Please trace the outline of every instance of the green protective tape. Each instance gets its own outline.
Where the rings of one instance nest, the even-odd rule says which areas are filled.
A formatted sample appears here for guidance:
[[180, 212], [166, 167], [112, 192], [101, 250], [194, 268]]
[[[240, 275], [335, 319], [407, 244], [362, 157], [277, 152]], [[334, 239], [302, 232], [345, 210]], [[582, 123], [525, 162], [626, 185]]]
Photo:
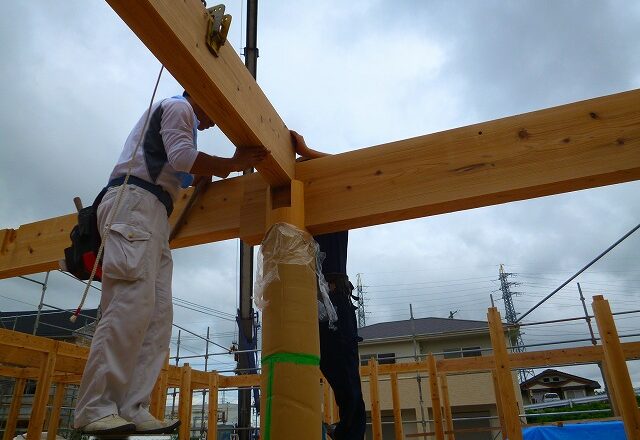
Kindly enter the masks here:
[[270, 440], [271, 438], [270, 432], [271, 426], [272, 397], [274, 373], [274, 368], [277, 363], [291, 363], [301, 365], [319, 366], [320, 362], [320, 357], [315, 355], [300, 353], [288, 353], [274, 353], [262, 359], [262, 365], [268, 365], [268, 370], [269, 370], [267, 383], [266, 396], [265, 421], [265, 440]]

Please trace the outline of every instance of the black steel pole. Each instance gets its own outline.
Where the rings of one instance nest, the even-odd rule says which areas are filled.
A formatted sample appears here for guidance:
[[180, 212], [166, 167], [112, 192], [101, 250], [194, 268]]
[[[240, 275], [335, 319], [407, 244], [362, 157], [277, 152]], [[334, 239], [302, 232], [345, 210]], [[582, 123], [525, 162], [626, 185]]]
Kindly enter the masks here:
[[[243, 335], [249, 343], [253, 343], [253, 323], [254, 311], [252, 305], [253, 269], [253, 247], [240, 240], [240, 265], [239, 300], [238, 321], [240, 342], [239, 349], [246, 350], [242, 343]], [[257, 41], [258, 0], [247, 0], [246, 45], [244, 49], [245, 65], [253, 77], [257, 79], [257, 60], [258, 56]], [[238, 428], [248, 428], [251, 426], [251, 388], [238, 389]], [[249, 366], [249, 356], [254, 353], [243, 353], [238, 355], [238, 367], [241, 375]], [[238, 432], [240, 440], [249, 440], [250, 429], [240, 429]], [[253, 169], [244, 170], [243, 174], [253, 173]]]
[[538, 307], [545, 302], [552, 296], [587, 269], [594, 264], [610, 251], [632, 234], [638, 229], [640, 228], [640, 224], [636, 226], [617, 241], [590, 262], [571, 277], [561, 285], [535, 305], [529, 310], [518, 318], [514, 323], [518, 323], [520, 321], [525, 317], [532, 312]]

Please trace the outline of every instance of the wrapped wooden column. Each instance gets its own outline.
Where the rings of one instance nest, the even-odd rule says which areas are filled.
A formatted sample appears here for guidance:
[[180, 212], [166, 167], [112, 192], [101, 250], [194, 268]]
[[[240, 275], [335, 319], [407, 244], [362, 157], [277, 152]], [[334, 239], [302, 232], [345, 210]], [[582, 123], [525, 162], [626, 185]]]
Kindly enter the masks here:
[[635, 394], [618, 334], [608, 301], [600, 295], [593, 297], [592, 305], [602, 343], [605, 361], [605, 366], [614, 389], [616, 397], [611, 400], [617, 400], [618, 409], [622, 416], [627, 439], [640, 439], [640, 413], [638, 409]]
[[316, 269], [316, 245], [312, 237], [304, 229], [304, 203], [302, 182], [293, 180], [290, 186], [268, 190], [267, 217], [268, 230], [262, 243], [258, 260], [258, 271], [255, 296], [258, 307], [262, 309], [263, 325], [261, 392], [263, 399], [261, 415], [261, 440], [282, 440], [291, 439], [320, 440], [322, 433], [321, 399], [318, 390], [320, 373], [319, 368], [319, 338]]

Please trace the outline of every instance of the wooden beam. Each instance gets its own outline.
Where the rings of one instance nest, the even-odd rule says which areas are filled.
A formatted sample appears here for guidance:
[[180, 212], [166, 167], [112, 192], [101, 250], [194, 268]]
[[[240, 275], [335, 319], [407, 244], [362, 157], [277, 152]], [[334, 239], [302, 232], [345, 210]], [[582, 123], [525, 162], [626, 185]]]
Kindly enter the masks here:
[[640, 90], [626, 92], [478, 124], [406, 140], [300, 163], [296, 166], [296, 178], [305, 182], [306, 226], [314, 234], [373, 225], [544, 196], [640, 179]]
[[448, 382], [447, 375], [443, 373], [439, 373], [439, 379], [441, 390], [444, 420], [446, 425], [447, 440], [456, 440], [453, 432], [453, 419], [448, 386]]
[[52, 341], [55, 345], [53, 349], [43, 357], [41, 369], [37, 382], [35, 394], [33, 399], [31, 413], [27, 433], [27, 437], [39, 439], [43, 429], [46, 413], [46, 409], [49, 398], [51, 383], [55, 367], [57, 352], [57, 345], [60, 343]]
[[278, 185], [288, 183], [294, 176], [295, 156], [288, 129], [228, 41], [221, 48], [217, 57], [210, 53], [205, 43], [207, 16], [201, 0], [185, 0], [178, 2], [171, 0], [106, 0], [109, 4], [175, 78], [182, 85], [236, 146], [263, 146], [271, 152], [269, 158], [257, 168], [268, 183]]
[[[640, 90], [627, 92], [460, 128], [296, 164], [295, 177], [304, 183], [306, 228], [314, 234], [403, 220], [640, 179], [640, 105]], [[214, 182], [196, 205], [171, 247], [177, 248], [240, 237], [248, 243], [257, 244], [264, 235], [267, 185], [258, 174]], [[65, 247], [69, 245], [69, 232], [75, 221], [74, 215], [23, 225], [17, 230], [0, 230], [0, 278], [4, 278], [55, 269]], [[326, 210], [328, 204], [335, 208]], [[181, 211], [177, 206], [175, 216]]]

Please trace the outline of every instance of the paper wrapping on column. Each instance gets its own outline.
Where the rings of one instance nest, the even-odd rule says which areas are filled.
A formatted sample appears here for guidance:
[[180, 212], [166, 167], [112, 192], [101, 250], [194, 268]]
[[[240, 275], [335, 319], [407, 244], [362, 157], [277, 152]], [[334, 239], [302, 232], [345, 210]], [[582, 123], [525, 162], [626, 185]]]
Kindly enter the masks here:
[[324, 253], [320, 252], [318, 245], [310, 234], [287, 223], [277, 223], [270, 228], [263, 241], [257, 257], [257, 274], [254, 289], [254, 302], [259, 309], [264, 311], [270, 300], [266, 298], [265, 291], [270, 284], [280, 280], [280, 265], [292, 265], [297, 266], [297, 270], [310, 273], [317, 277], [317, 286], [319, 293], [317, 318], [322, 321], [329, 321], [329, 325], [333, 328], [333, 324], [337, 319], [337, 315], [328, 295], [329, 287], [322, 273], [321, 266], [324, 259]]

